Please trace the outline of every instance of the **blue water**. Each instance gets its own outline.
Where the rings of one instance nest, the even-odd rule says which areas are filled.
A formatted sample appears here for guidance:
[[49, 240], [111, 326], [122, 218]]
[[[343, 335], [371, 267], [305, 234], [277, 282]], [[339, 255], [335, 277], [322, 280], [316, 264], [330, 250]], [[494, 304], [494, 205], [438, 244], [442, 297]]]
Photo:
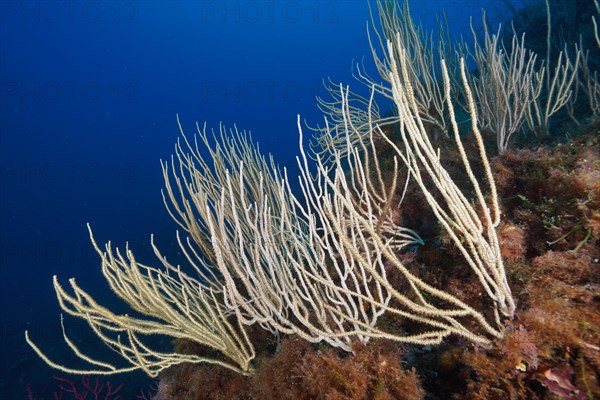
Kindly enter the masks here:
[[[279, 164], [294, 170], [298, 146], [297, 113], [313, 126], [323, 120], [315, 104], [315, 96], [323, 93], [320, 80], [329, 77], [335, 82], [355, 84], [351, 76], [352, 60], [371, 59], [365, 30], [369, 14], [366, 1], [227, 1], [140, 1], [98, 2], [4, 1], [0, 3], [0, 241], [1, 399], [25, 399], [28, 384], [39, 398], [51, 398], [55, 384], [51, 375], [65, 376], [44, 364], [24, 342], [23, 331], [28, 328], [33, 339], [55, 360], [76, 363], [61, 338], [59, 309], [50, 279], [56, 274], [64, 284], [75, 275], [80, 285], [106, 304], [116, 303], [101, 276], [98, 259], [90, 244], [85, 224], [91, 222], [98, 242], [129, 243], [141, 262], [156, 264], [148, 242], [152, 232], [165, 253], [174, 252], [174, 232], [177, 227], [164, 210], [160, 190], [163, 185], [159, 160], [169, 157], [179, 133], [175, 119], [178, 113], [187, 132], [193, 132], [195, 120], [217, 128], [220, 121], [252, 132], [262, 151], [273, 153]], [[447, 11], [454, 35], [462, 32], [469, 36], [468, 17], [474, 13], [476, 21], [483, 5], [502, 13], [500, 5], [487, 1], [413, 1], [413, 12], [428, 27], [433, 27], [436, 13]], [[133, 377], [115, 376], [112, 381], [128, 381], [132, 393], [150, 381], [139, 374]], [[70, 336], [86, 342], [94, 338], [75, 324]], [[87, 348], [102, 356], [102, 347], [92, 340]]]

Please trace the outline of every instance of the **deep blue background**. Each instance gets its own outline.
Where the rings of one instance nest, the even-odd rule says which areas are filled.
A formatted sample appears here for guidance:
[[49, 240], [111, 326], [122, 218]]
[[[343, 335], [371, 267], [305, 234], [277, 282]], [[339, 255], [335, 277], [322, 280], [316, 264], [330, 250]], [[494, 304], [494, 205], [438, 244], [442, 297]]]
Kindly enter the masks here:
[[[0, 399], [21, 398], [28, 383], [42, 396], [49, 398], [53, 372], [24, 344], [23, 331], [29, 329], [32, 337], [57, 360], [72, 361], [62, 340], [59, 324], [59, 310], [51, 283], [54, 273], [66, 284], [69, 277], [76, 276], [79, 284], [108, 305], [114, 301], [101, 277], [98, 259], [89, 243], [85, 222], [92, 223], [98, 242], [110, 241], [122, 245], [128, 240], [140, 261], [150, 264], [156, 262], [149, 248], [149, 235], [154, 232], [165, 253], [173, 252], [175, 225], [164, 210], [161, 197], [162, 178], [159, 160], [169, 157], [178, 134], [175, 116], [178, 112], [186, 130], [192, 132], [196, 120], [217, 128], [220, 121], [251, 131], [264, 152], [272, 152], [281, 165], [294, 169], [297, 150], [296, 114], [314, 125], [322, 120], [314, 103], [324, 78], [356, 85], [351, 76], [352, 59], [371, 58], [365, 32], [369, 15], [366, 1], [227, 1], [136, 1], [100, 2], [4, 1], [0, 3], [0, 262], [1, 377]], [[498, 2], [480, 1], [413, 1], [413, 13], [428, 27], [433, 27], [435, 15], [446, 10], [454, 32], [469, 35], [468, 18], [473, 12], [478, 22], [482, 6], [490, 9], [489, 14], [503, 14]], [[71, 333], [74, 338], [88, 338], [75, 327]]]

